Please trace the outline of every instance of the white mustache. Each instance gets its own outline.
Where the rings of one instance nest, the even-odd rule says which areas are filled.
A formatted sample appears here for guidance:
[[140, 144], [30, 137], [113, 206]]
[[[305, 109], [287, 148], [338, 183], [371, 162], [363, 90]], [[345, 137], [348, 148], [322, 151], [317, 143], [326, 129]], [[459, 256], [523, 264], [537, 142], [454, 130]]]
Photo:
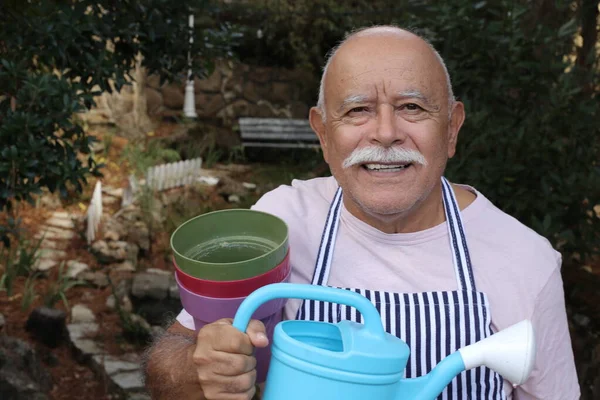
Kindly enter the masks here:
[[420, 164], [424, 166], [428, 164], [424, 156], [419, 152], [415, 150], [398, 147], [391, 147], [387, 148], [379, 146], [370, 146], [356, 149], [344, 160], [343, 168], [348, 168], [356, 164], [365, 163], [413, 163]]

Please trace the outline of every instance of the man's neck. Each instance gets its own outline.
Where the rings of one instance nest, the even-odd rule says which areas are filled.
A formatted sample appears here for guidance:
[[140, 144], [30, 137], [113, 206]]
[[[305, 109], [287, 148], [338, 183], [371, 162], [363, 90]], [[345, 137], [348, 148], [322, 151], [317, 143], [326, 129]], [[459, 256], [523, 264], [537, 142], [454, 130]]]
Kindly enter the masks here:
[[[401, 213], [390, 215], [385, 215], [369, 213], [360, 208], [349, 197], [344, 197], [344, 204], [347, 210], [357, 218], [379, 230], [385, 233], [391, 234], [398, 233], [412, 233], [422, 231], [433, 227], [445, 222], [446, 218], [443, 204], [441, 184], [435, 186], [431, 192], [425, 199], [418, 203], [412, 208]], [[473, 193], [460, 187], [453, 185], [459, 207], [461, 211], [474, 201], [477, 196]]]

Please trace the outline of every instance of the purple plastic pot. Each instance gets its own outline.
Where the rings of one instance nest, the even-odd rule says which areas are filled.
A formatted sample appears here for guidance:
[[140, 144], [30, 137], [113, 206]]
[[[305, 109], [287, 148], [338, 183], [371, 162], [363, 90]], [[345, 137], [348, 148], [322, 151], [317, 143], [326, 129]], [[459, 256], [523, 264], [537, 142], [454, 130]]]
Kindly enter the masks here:
[[[196, 332], [205, 325], [216, 321], [223, 318], [234, 318], [237, 310], [246, 297], [226, 298], [215, 298], [199, 295], [192, 292], [183, 286], [175, 273], [175, 278], [179, 289], [180, 299], [185, 310], [193, 317]], [[263, 383], [266, 379], [269, 365], [271, 358], [271, 347], [275, 326], [282, 320], [283, 312], [287, 299], [275, 299], [261, 305], [252, 316], [252, 319], [258, 319], [265, 325], [270, 344], [266, 348], [256, 349], [255, 355], [257, 362], [257, 383]], [[282, 282], [289, 282], [290, 272]]]

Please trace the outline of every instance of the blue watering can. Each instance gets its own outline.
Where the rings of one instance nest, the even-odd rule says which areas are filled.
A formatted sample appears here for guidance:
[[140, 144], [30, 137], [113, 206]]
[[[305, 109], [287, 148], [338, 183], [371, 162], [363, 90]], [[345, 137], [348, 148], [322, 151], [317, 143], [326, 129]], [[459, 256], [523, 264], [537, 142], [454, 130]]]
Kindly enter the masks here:
[[280, 322], [275, 329], [272, 346], [272, 354], [263, 400], [330, 400], [334, 399], [355, 400], [373, 399], [382, 400], [434, 400], [454, 378], [463, 371], [483, 365], [497, 372], [514, 384], [522, 384], [531, 373], [535, 356], [534, 334], [531, 323], [525, 320], [478, 342], [460, 349], [442, 360], [427, 375], [409, 379], [403, 377], [410, 351], [406, 343], [394, 336], [384, 331], [379, 314], [371, 302], [360, 294], [341, 289], [305, 284], [276, 283], [262, 287], [247, 297], [239, 307], [233, 322], [234, 327], [244, 332], [254, 311], [263, 303], [278, 298], [310, 299], [347, 305], [356, 308], [363, 316], [364, 324], [347, 321], [336, 323], [291, 320]]

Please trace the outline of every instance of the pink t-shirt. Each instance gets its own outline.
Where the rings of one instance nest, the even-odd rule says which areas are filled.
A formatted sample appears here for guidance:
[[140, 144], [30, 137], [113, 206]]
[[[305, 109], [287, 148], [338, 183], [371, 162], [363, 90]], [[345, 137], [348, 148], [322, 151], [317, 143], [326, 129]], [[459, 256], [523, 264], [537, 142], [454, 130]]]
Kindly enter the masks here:
[[[526, 383], [515, 388], [505, 380], [505, 391], [509, 399], [521, 400], [525, 399], [564, 400], [579, 399], [579, 390], [566, 316], [562, 281], [560, 273], [561, 255], [552, 248], [548, 241], [499, 209], [474, 188], [463, 186], [477, 195], [477, 199], [461, 212], [472, 262], [473, 273], [477, 290], [486, 293], [490, 304], [492, 327], [495, 332], [525, 319], [531, 319], [536, 334], [537, 354], [533, 373]], [[357, 287], [392, 292], [450, 291], [458, 288], [446, 223], [416, 233], [386, 234], [358, 219], [342, 207], [341, 218], [328, 285], [342, 287]], [[291, 186], [282, 186], [264, 195], [253, 208], [279, 216], [288, 224], [292, 268], [291, 283], [311, 283], [326, 216], [338, 185], [333, 177], [302, 181], [294, 180]], [[290, 299], [285, 308], [285, 318], [294, 320], [300, 301]], [[193, 319], [183, 310], [177, 319], [185, 328], [194, 329]]]

